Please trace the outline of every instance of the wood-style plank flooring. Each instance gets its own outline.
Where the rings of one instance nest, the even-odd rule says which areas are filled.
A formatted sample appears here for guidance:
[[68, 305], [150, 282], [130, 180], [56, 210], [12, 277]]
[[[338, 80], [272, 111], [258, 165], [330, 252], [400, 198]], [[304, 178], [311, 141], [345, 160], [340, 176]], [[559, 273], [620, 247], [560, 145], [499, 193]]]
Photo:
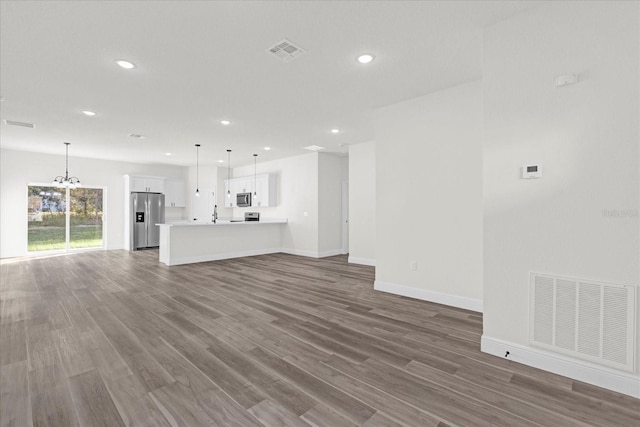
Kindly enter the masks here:
[[0, 263], [1, 318], [0, 323], [0, 426], [368, 426], [640, 426], [640, 401], [635, 399], [479, 352], [483, 316], [476, 313], [373, 291], [374, 268], [347, 264], [344, 255], [320, 260], [280, 254], [171, 267], [158, 264], [156, 251], [103, 251]]

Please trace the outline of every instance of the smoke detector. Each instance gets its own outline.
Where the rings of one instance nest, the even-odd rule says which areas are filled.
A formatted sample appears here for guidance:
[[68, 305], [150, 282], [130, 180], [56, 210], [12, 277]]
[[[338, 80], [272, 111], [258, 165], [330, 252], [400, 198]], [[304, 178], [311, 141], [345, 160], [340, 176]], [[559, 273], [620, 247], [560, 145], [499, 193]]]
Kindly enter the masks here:
[[4, 123], [7, 125], [23, 127], [30, 128], [35, 128], [35, 125], [31, 123], [22, 122], [9, 120], [4, 120]]
[[284, 62], [289, 62], [295, 58], [305, 53], [306, 51], [300, 47], [295, 45], [287, 39], [284, 39], [267, 49], [266, 51], [280, 59]]

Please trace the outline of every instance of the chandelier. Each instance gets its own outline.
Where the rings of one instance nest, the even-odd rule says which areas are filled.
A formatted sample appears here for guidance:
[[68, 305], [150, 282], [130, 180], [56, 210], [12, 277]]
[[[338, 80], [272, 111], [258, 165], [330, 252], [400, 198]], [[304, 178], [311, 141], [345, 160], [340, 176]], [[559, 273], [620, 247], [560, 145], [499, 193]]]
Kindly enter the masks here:
[[80, 187], [80, 180], [76, 177], [69, 177], [68, 168], [68, 148], [70, 144], [69, 142], [64, 142], [66, 149], [66, 165], [65, 176], [58, 176], [53, 180], [52, 185], [59, 187], [66, 187], [71, 188]]

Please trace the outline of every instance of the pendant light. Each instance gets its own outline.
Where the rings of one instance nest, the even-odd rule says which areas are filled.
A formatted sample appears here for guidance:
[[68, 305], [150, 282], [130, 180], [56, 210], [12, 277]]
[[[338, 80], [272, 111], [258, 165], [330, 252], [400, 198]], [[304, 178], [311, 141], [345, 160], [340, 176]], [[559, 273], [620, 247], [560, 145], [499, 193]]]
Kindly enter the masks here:
[[198, 197], [200, 196], [199, 189], [199, 150], [200, 144], [195, 144], [197, 154], [196, 173], [196, 187], [195, 196]]
[[253, 195], [254, 199], [257, 199], [257, 182], [256, 163], [258, 154], [253, 154], [254, 158], [254, 193]]
[[227, 197], [229, 198], [231, 197], [230, 186], [231, 185], [230, 180], [230, 174], [231, 168], [230, 159], [231, 149], [227, 149], [228, 157], [228, 186]]
[[80, 180], [76, 177], [69, 177], [68, 168], [68, 148], [70, 144], [69, 142], [64, 142], [66, 149], [66, 156], [65, 154], [66, 161], [66, 165], [65, 176], [58, 176], [53, 180], [52, 184], [58, 187], [66, 187], [71, 188], [80, 187]]

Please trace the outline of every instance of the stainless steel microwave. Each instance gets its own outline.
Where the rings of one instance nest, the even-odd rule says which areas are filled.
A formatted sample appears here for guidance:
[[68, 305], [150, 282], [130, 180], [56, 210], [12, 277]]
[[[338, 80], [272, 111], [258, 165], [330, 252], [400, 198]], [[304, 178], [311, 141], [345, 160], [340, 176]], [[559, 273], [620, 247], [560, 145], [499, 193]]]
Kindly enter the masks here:
[[237, 193], [236, 198], [236, 205], [239, 207], [250, 207], [251, 205], [251, 193]]

